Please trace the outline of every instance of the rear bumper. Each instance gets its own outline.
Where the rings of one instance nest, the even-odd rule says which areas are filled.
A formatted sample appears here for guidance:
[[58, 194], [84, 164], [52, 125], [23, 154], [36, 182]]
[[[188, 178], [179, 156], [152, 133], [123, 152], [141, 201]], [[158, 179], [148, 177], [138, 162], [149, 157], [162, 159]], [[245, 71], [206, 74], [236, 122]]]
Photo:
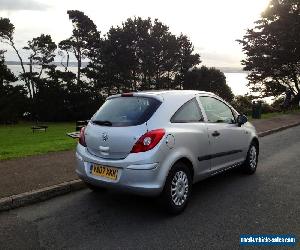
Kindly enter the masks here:
[[[133, 193], [141, 195], [154, 196], [159, 195], [163, 189], [165, 178], [161, 178], [159, 173], [160, 171], [159, 163], [151, 163], [139, 162], [135, 161], [132, 157], [128, 157], [124, 159], [120, 160], [109, 160], [100, 158], [90, 154], [86, 149], [79, 144], [77, 148], [76, 154], [77, 162], [76, 172], [80, 178], [84, 181], [96, 186], [109, 188], [114, 189], [121, 191]], [[118, 169], [118, 175], [117, 180], [111, 180], [104, 177], [97, 176], [91, 175], [91, 167], [93, 163], [104, 165], [102, 166], [114, 167]]]

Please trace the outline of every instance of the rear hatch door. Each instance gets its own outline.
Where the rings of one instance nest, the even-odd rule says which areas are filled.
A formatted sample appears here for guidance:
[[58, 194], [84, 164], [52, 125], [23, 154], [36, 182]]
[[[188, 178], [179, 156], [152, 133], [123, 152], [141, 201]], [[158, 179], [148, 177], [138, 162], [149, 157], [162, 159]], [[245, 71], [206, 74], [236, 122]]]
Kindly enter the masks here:
[[147, 127], [145, 123], [141, 125], [136, 126], [124, 127], [115, 127], [101, 126], [90, 123], [86, 131], [86, 142], [88, 150], [91, 154], [98, 156], [102, 158], [113, 159], [124, 159], [129, 154], [133, 147], [138, 138], [147, 132]]
[[146, 122], [153, 114], [157, 109], [161, 103], [159, 100], [151, 97], [135, 96], [118, 96], [107, 100], [92, 118], [85, 131], [85, 138], [88, 151], [92, 154], [102, 158], [113, 159], [124, 159], [131, 151], [135, 143], [141, 136], [147, 132], [147, 127]]

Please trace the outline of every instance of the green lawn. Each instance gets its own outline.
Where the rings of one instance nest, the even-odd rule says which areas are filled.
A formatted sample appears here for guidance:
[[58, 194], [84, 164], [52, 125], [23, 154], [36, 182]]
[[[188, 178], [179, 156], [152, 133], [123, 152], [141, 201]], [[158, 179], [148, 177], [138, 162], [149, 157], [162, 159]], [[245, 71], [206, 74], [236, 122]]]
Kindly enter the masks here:
[[[291, 110], [284, 112], [286, 113], [280, 112], [267, 113], [261, 114], [261, 119], [268, 119], [274, 117], [283, 115], [288, 114], [292, 114], [299, 113], [300, 111], [300, 109], [294, 109], [296, 110]], [[248, 118], [250, 121], [254, 119], [250, 116], [248, 116]]]
[[47, 132], [41, 131], [37, 131], [33, 134], [31, 129], [32, 123], [22, 123], [15, 125], [0, 125], [0, 160], [8, 159], [32, 155], [41, 154], [49, 152], [59, 151], [71, 149], [75, 148], [76, 142], [77, 141], [67, 136], [66, 137], [66, 133], [75, 131], [75, 122], [70, 123], [42, 123], [49, 126]]

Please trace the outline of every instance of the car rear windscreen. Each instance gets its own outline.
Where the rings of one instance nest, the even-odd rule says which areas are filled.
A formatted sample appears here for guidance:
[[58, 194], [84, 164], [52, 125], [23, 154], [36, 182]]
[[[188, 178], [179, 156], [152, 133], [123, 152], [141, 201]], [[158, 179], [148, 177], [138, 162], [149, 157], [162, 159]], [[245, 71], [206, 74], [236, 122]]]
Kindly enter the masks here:
[[146, 97], [130, 96], [132, 97], [119, 97], [108, 99], [101, 107], [92, 118], [91, 121], [95, 124], [106, 126], [116, 126], [114, 127], [131, 126], [139, 125], [150, 119], [150, 118], [160, 105], [161, 103], [160, 101], [154, 98]]

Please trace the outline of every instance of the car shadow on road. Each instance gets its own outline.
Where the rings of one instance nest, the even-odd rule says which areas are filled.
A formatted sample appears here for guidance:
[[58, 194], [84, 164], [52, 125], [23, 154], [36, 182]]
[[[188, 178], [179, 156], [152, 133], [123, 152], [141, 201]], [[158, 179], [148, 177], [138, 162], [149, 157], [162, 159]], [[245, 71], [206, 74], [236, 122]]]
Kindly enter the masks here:
[[[91, 207], [95, 207], [98, 214], [104, 213], [104, 210], [108, 209], [111, 213], [118, 214], [119, 218], [123, 216], [135, 218], [152, 218], [148, 220], [166, 218], [170, 217], [162, 207], [158, 198], [152, 197], [145, 197], [112, 191], [107, 190], [100, 193], [90, 192], [85, 197]], [[247, 182], [251, 181], [252, 188], [255, 188], [255, 180], [253, 183], [253, 179], [256, 179], [255, 175], [251, 176], [250, 177], [241, 173], [240, 169], [233, 169], [194, 184], [191, 198], [186, 210], [182, 215], [195, 212], [194, 210], [205, 212], [207, 209], [207, 205], [213, 206], [214, 205], [218, 206], [221, 202], [229, 197], [233, 197], [244, 189], [243, 186], [247, 185]]]

